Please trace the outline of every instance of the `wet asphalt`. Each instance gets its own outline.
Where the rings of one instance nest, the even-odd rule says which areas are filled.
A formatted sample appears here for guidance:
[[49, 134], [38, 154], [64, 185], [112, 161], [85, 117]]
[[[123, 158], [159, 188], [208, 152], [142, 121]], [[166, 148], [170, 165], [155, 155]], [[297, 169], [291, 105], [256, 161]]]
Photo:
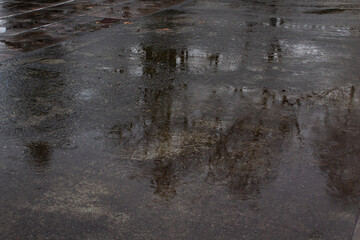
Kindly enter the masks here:
[[0, 239], [327, 239], [357, 239], [355, 231], [359, 213], [360, 187], [360, 109], [359, 105], [360, 11], [360, 3], [354, 0], [338, 1], [192, 0], [158, 9], [150, 14], [141, 14], [127, 22], [122, 21], [108, 28], [71, 37], [54, 45], [18, 55], [0, 63]]
[[128, 24], [132, 19], [142, 17], [177, 4], [183, 2], [184, 0], [113, 0], [35, 0], [31, 1], [23, 0], [5, 0], [0, 2], [0, 61], [12, 58], [22, 53], [31, 51], [55, 44], [83, 33], [91, 32], [111, 27], [117, 24]]

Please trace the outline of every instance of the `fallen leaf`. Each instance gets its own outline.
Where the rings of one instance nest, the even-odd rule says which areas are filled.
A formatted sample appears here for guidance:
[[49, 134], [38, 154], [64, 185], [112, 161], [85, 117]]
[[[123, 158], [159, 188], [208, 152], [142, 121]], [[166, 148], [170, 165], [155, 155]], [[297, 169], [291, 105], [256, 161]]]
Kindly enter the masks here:
[[111, 23], [115, 23], [120, 21], [120, 19], [112, 18], [105, 18], [102, 20], [98, 22], [100, 23], [104, 23], [102, 24]]
[[124, 22], [124, 24], [134, 24], [131, 22]]
[[170, 31], [172, 29], [168, 28], [165, 28], [161, 29], [156, 29], [159, 31]]

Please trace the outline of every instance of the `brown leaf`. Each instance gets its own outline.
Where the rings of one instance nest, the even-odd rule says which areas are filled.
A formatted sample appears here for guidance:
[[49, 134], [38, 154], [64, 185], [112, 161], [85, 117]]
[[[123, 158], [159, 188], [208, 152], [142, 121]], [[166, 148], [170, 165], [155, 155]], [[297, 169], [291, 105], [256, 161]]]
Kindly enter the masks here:
[[169, 28], [165, 28], [161, 29], [156, 29], [159, 31], [171, 31], [171, 29]]
[[112, 18], [105, 18], [99, 22], [105, 24], [110, 23], [115, 23], [120, 21], [120, 19]]

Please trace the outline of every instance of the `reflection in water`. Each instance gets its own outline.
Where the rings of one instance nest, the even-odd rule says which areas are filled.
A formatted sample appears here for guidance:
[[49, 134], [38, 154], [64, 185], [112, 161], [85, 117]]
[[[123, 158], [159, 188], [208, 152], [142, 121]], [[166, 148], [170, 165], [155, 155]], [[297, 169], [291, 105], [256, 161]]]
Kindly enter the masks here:
[[154, 165], [155, 165], [152, 170], [152, 176], [150, 180], [151, 185], [154, 189], [154, 194], [158, 195], [159, 196], [165, 200], [169, 200], [175, 196], [176, 194], [176, 190], [175, 186], [176, 182], [176, 174], [174, 169], [172, 165], [172, 161], [168, 161], [158, 160], [159, 161], [154, 161]]
[[260, 192], [261, 185], [267, 181], [273, 173], [271, 172], [273, 165], [277, 163], [271, 159], [268, 149], [277, 146], [271, 144], [283, 144], [276, 139], [271, 137], [273, 129], [270, 129], [263, 125], [266, 120], [261, 118], [254, 118], [247, 116], [244, 118], [235, 120], [234, 124], [227, 128], [225, 134], [219, 134], [219, 137], [215, 141], [208, 162], [209, 171], [206, 180], [215, 183], [222, 183], [227, 185], [233, 193], [239, 193], [245, 198]]
[[[48, 168], [55, 168], [43, 178], [32, 177], [29, 186], [12, 187], [12, 189], [26, 189], [37, 197], [27, 197], [28, 202], [16, 201], [15, 212], [24, 211], [29, 217], [5, 232], [25, 226], [25, 233], [46, 231], [43, 236], [54, 230], [66, 229], [68, 225], [59, 227], [64, 222], [77, 226], [67, 233], [71, 237], [78, 230], [86, 236], [111, 233], [110, 240], [114, 236], [156, 238], [165, 233], [174, 238], [194, 238], [207, 234], [212, 238], [242, 237], [239, 233], [250, 234], [242, 238], [265, 239], [326, 238], [332, 229], [351, 231], [359, 191], [358, 162], [358, 109], [357, 85], [342, 92], [338, 90], [321, 93], [304, 90], [305, 86], [285, 74], [285, 82], [277, 70], [302, 64], [296, 71], [303, 71], [302, 54], [311, 60], [311, 51], [319, 49], [285, 37], [275, 20], [273, 26], [267, 23], [268, 33], [263, 26], [248, 24], [252, 29], [241, 43], [235, 41], [237, 48], [222, 46], [218, 48], [210, 42], [192, 41], [193, 33], [155, 31], [159, 27], [169, 26], [163, 21], [152, 31], [142, 26], [139, 34], [134, 26], [134, 38], [108, 39], [98, 48], [78, 50], [62, 59], [50, 59], [38, 58], [36, 63], [25, 64], [18, 70], [23, 78], [9, 81], [9, 114], [14, 124], [12, 131], [20, 143], [26, 146], [25, 159], [30, 168], [37, 171]], [[241, 60], [243, 45], [249, 54], [248, 60], [273, 78], [273, 82], [257, 81], [256, 74], [245, 71], [250, 62]], [[77, 145], [68, 144], [58, 148], [70, 135], [75, 137]], [[35, 225], [47, 218], [55, 220], [44, 228]], [[72, 106], [78, 112], [74, 129], [71, 120]], [[39, 181], [46, 189], [33, 191]], [[104, 139], [101, 134], [104, 128], [110, 128]], [[84, 229], [84, 221], [86, 226], [91, 226], [91, 233]], [[73, 70], [66, 69], [65, 65], [74, 65]], [[262, 39], [254, 39], [259, 33], [263, 34]], [[159, 228], [158, 235], [149, 235]], [[173, 30], [179, 26], [168, 24]], [[52, 56], [62, 56], [62, 51]], [[84, 62], [78, 64], [81, 55]], [[4, 219], [12, 219], [12, 213]], [[343, 204], [345, 198], [350, 205]], [[26, 223], [29, 218], [34, 224]], [[306, 80], [303, 74], [299, 80]]]
[[[143, 114], [137, 118], [140, 122], [132, 122], [126, 131], [132, 133], [126, 137], [121, 139], [121, 143], [127, 143], [126, 149], [136, 149], [132, 156], [142, 156], [151, 160], [152, 162], [150, 169], [144, 169], [150, 179], [151, 186], [155, 189], [153, 193], [168, 201], [176, 195], [177, 172], [176, 171], [177, 166], [169, 154], [169, 149], [173, 149], [172, 133], [173, 129], [172, 122], [173, 108], [175, 91], [174, 86], [175, 81], [174, 77], [176, 69], [179, 66], [177, 60], [180, 53], [180, 57], [184, 63], [186, 56], [184, 51], [167, 48], [180, 39], [155, 34], [148, 37], [142, 44], [140, 49], [132, 49], [137, 56], [141, 54], [140, 60], [142, 68], [141, 72], [146, 86], [143, 91], [143, 95], [138, 99], [143, 109]], [[158, 43], [156, 47], [153, 46], [154, 41]], [[119, 132], [124, 132], [121, 128]]]
[[268, 21], [270, 21], [270, 25], [273, 27], [279, 27], [284, 24], [284, 20], [282, 18], [276, 17], [277, 18], [273, 17]]
[[[356, 203], [360, 200], [359, 177], [360, 165], [355, 157], [360, 154], [358, 134], [359, 123], [355, 120], [360, 116], [359, 111], [352, 108], [344, 109], [344, 114], [339, 114], [332, 108], [313, 106], [312, 100], [316, 95], [308, 100], [266, 90], [259, 92], [220, 92], [203, 96], [189, 95], [178, 89], [167, 89], [159, 95], [159, 91], [144, 93], [147, 98], [143, 114], [131, 123], [116, 126], [111, 132], [116, 135], [114, 141], [119, 156], [133, 160], [142, 171], [141, 176], [149, 179], [155, 194], [166, 200], [173, 198], [182, 182], [191, 180], [194, 173], [195, 179], [209, 184], [226, 186], [231, 193], [239, 195], [244, 199], [253, 198], [263, 187], [277, 176], [277, 169], [283, 154], [289, 151], [303, 151], [304, 144], [314, 149], [321, 170], [327, 174], [329, 193], [341, 201]], [[326, 101], [343, 101], [342, 96], [326, 96]], [[351, 96], [353, 88], [338, 91]], [[324, 115], [323, 120], [319, 122], [318, 117]], [[308, 122], [311, 115], [315, 118]], [[229, 101], [233, 106], [226, 106]], [[169, 97], [172, 92], [173, 98]], [[304, 121], [303, 115], [307, 116]]]
[[[142, 48], [143, 51], [145, 56], [144, 55], [145, 60], [143, 66], [143, 71], [142, 69], [143, 74], [148, 75], [152, 77], [157, 73], [161, 71], [170, 72], [168, 73], [174, 72], [177, 66], [177, 58], [178, 54], [176, 49], [157, 49], [152, 46], [147, 46]], [[181, 57], [183, 61], [184, 59], [184, 53], [182, 50], [182, 55]], [[157, 64], [152, 64], [155, 62]]]
[[49, 168], [51, 159], [51, 152], [52, 150], [48, 143], [42, 142], [34, 142], [27, 145], [28, 151], [27, 149], [28, 161], [31, 167], [36, 171], [41, 172]]
[[[269, 63], [280, 62], [281, 58], [284, 53], [284, 50], [282, 44], [283, 41], [280, 38], [281, 34], [277, 32], [277, 29], [271, 29], [272, 33], [265, 36], [263, 36], [264, 40], [268, 45], [266, 50], [265, 57]], [[282, 27], [285, 23], [284, 19], [280, 17], [270, 17], [267, 22], [260, 23], [252, 21], [246, 23], [246, 31], [249, 37], [252, 38], [252, 34], [259, 32], [257, 31], [262, 31], [262, 28], [274, 27]], [[271, 5], [267, 6], [262, 6], [266, 9], [273, 15], [276, 16], [277, 14], [277, 1], [271, 3]], [[254, 5], [261, 4], [254, 1]], [[250, 55], [255, 53], [249, 53]], [[244, 49], [247, 50], [247, 48]]]
[[[200, 48], [201, 47], [192, 46], [188, 48], [170, 49], [166, 47], [160, 48], [157, 46], [152, 45], [147, 47], [142, 46], [139, 49], [134, 47], [132, 52], [137, 54], [133, 57], [140, 58], [143, 62], [141, 70], [137, 68], [130, 70], [131, 74], [136, 76], [147, 75], [154, 78], [154, 74], [162, 72], [175, 73], [183, 71], [190, 72], [194, 74], [202, 74], [208, 71], [216, 72], [220, 71], [225, 72], [238, 70], [242, 59], [240, 55], [234, 54], [210, 53]], [[158, 63], [155, 66], [151, 61]]]
[[[279, 62], [282, 55], [282, 49], [279, 42], [279, 37], [276, 33], [275, 39], [270, 43], [269, 49], [267, 55], [267, 59], [269, 63], [274, 62]], [[282, 18], [278, 17], [272, 17], [269, 19], [269, 23], [271, 27], [280, 27], [284, 24], [284, 20]], [[274, 1], [269, 7], [273, 15], [276, 15], [278, 11], [278, 5], [277, 1]]]
[[[197, 172], [198, 176], [203, 176], [201, 180], [211, 184], [217, 184], [226, 185], [232, 193], [243, 195], [244, 199], [260, 192], [260, 187], [275, 176], [278, 154], [289, 144], [287, 140], [289, 136], [298, 134], [297, 121], [292, 112], [280, 110], [275, 116], [270, 111], [279, 108], [282, 104], [281, 97], [275, 102], [267, 102], [267, 96], [260, 98], [243, 95], [239, 93], [222, 93], [212, 94], [203, 99], [197, 99], [197, 106], [188, 109], [186, 104], [175, 101], [169, 97], [171, 92], [176, 95], [175, 90], [166, 89], [161, 95], [157, 92], [145, 93], [144, 100], [146, 112], [135, 121], [124, 125], [118, 125], [111, 130], [111, 134], [117, 134], [116, 141], [119, 145], [117, 148], [121, 156], [138, 161], [146, 160], [148, 163], [140, 164], [145, 176], [150, 178], [155, 189], [154, 193], [166, 199], [171, 198], [176, 192], [176, 185], [179, 180], [185, 177], [193, 171]], [[187, 96], [178, 92], [180, 98], [186, 102]], [[232, 101], [233, 107], [227, 107], [227, 101]], [[152, 165], [147, 161], [153, 161]], [[201, 115], [196, 116], [200, 111]]]
[[[261, 91], [229, 87], [220, 88], [193, 83], [184, 84], [176, 78], [179, 73], [203, 74], [210, 70], [214, 72], [237, 70], [241, 63], [241, 56], [230, 53], [211, 52], [202, 47], [188, 46], [185, 40], [181, 39], [181, 34], [173, 35], [164, 35], [156, 33], [150, 34], [139, 46], [131, 48], [131, 58], [136, 62], [137, 70], [130, 73], [143, 79], [145, 87], [141, 87], [141, 92], [138, 102], [143, 112], [132, 121], [115, 125], [109, 133], [114, 140], [118, 155], [138, 162], [143, 172], [141, 176], [149, 179], [155, 194], [167, 200], [174, 198], [182, 181], [188, 180], [195, 171], [197, 180], [216, 185], [224, 185], [232, 193], [237, 194], [244, 199], [252, 198], [256, 194], [260, 193], [263, 186], [276, 178], [279, 159], [291, 147], [299, 150], [306, 142], [314, 141], [316, 146], [322, 142], [317, 139], [310, 139], [303, 135], [304, 128], [298, 118], [299, 112], [307, 100], [302, 96], [295, 97], [287, 94], [286, 90], [278, 92], [265, 89]], [[276, 32], [268, 37], [266, 55], [267, 63], [280, 63], [286, 49], [294, 57], [314, 55], [318, 53], [310, 50], [315, 47], [299, 45], [291, 50], [290, 45]], [[343, 196], [346, 191], [358, 194], [357, 189], [345, 189], [345, 186], [357, 186], [357, 176], [343, 173], [353, 164], [342, 170], [326, 159], [320, 161], [321, 169], [331, 175], [347, 176], [346, 182], [338, 177], [330, 177], [328, 181], [334, 181], [329, 186], [337, 186], [339, 194]], [[282, 27], [286, 22], [281, 18], [270, 18], [270, 27]], [[250, 33], [257, 30], [257, 24], [248, 23], [247, 28]], [[319, 123], [314, 122], [315, 128], [321, 128]], [[307, 109], [309, 114], [319, 110]], [[318, 138], [323, 133], [315, 133]], [[357, 172], [355, 165], [352, 173]], [[169, 27], [178, 28], [177, 24]], [[331, 149], [329, 153], [339, 150]], [[353, 151], [349, 156], [355, 156]], [[324, 140], [326, 142], [335, 140]]]
[[[202, 175], [200, 180], [212, 184], [218, 184], [227, 186], [228, 190], [241, 196], [245, 199], [260, 192], [261, 187], [276, 176], [276, 170], [278, 162], [277, 157], [288, 144], [288, 136], [299, 134], [297, 119], [293, 110], [289, 111], [282, 107], [284, 102], [281, 94], [274, 100], [274, 94], [265, 89], [261, 92], [260, 96], [234, 88], [218, 89], [214, 91], [212, 86], [205, 87], [192, 83], [191, 89], [185, 84], [177, 84], [176, 73], [181, 70], [197, 74], [208, 69], [227, 71], [234, 69], [239, 65], [240, 57], [227, 56], [221, 53], [210, 54], [199, 49], [183, 48], [168, 48], [172, 41], [181, 41], [185, 46], [184, 40], [174, 39], [170, 36], [165, 37], [156, 33], [142, 42], [139, 48], [131, 48], [132, 58], [139, 57], [142, 68], [137, 74], [131, 73], [137, 76], [141, 73], [145, 87], [141, 91], [138, 102], [143, 112], [135, 118], [133, 122], [120, 123], [112, 127], [107, 136], [114, 139], [118, 155], [138, 161], [144, 177], [148, 178], [155, 194], [166, 200], [172, 199], [176, 194], [179, 182], [195, 171], [198, 179]], [[281, 51], [280, 46], [275, 46], [274, 52]], [[273, 62], [280, 57], [273, 53]], [[277, 114], [272, 113], [277, 110]]]
[[270, 44], [269, 50], [267, 56], [268, 63], [269, 62], [279, 62], [281, 58], [282, 54], [282, 49], [278, 40], [274, 41], [276, 42]]
[[328, 176], [328, 190], [331, 195], [337, 198], [352, 204], [360, 202], [360, 163], [356, 156], [360, 156], [360, 136], [359, 131], [360, 125], [358, 120], [360, 115], [359, 111], [353, 104], [355, 88], [351, 87], [349, 91], [336, 91], [327, 93], [331, 95], [340, 94], [346, 96], [349, 102], [348, 107], [340, 110], [331, 108], [327, 109], [324, 115], [324, 124], [323, 128], [316, 129], [316, 134], [314, 138], [314, 143], [316, 147], [318, 156], [320, 160], [320, 167]]
[[[234, 71], [240, 67], [241, 57], [238, 53], [212, 53], [195, 46], [186, 47], [186, 41], [177, 35], [164, 35], [156, 33], [151, 34], [137, 47], [131, 48], [131, 58], [137, 61], [136, 68], [130, 70], [130, 74], [142, 77], [145, 87], [142, 87], [138, 102], [143, 112], [131, 122], [120, 123], [112, 127], [107, 136], [113, 138], [119, 155], [140, 162], [147, 160], [139, 166], [143, 171], [143, 176], [149, 179], [155, 194], [166, 200], [172, 199], [176, 194], [179, 182], [194, 171], [203, 178], [201, 180], [208, 183], [225, 185], [232, 192], [246, 199], [260, 192], [261, 186], [276, 176], [277, 156], [287, 143], [287, 136], [299, 132], [296, 117], [293, 111], [288, 112], [280, 110], [280, 114], [273, 115], [270, 109], [283, 105], [283, 98], [278, 99], [274, 104], [273, 94], [265, 89], [260, 96], [250, 96], [240, 90], [232, 88], [213, 91], [211, 87], [192, 85], [190, 90], [186, 84], [177, 84], [176, 73], [185, 72], [196, 74], [212, 71]], [[269, 61], [279, 61], [282, 49], [275, 41], [269, 54]], [[182, 43], [180, 48], [168, 48], [178, 42]], [[169, 28], [178, 28], [177, 24], [172, 26], [170, 21]]]
[[[67, 142], [68, 133], [71, 127], [70, 117], [73, 113], [66, 91], [66, 77], [67, 67], [64, 67], [63, 60], [43, 59], [37, 65], [29, 64], [20, 65], [15, 71], [22, 74], [23, 78], [9, 78], [9, 82], [6, 101], [11, 120], [8, 130], [18, 132], [19, 143], [27, 147], [28, 157], [25, 159], [37, 170], [46, 170], [50, 165], [53, 147], [58, 147]], [[66, 52], [62, 47], [52, 49], [54, 56], [61, 55]], [[56, 66], [56, 70], [53, 70], [51, 66]]]

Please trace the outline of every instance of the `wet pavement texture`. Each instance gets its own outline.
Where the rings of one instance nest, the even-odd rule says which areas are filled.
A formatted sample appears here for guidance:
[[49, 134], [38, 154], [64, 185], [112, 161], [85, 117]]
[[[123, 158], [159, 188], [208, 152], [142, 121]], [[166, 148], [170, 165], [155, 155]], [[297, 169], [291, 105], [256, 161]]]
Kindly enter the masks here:
[[26, 52], [38, 49], [57, 43], [85, 32], [89, 32], [111, 27], [116, 24], [131, 24], [130, 20], [145, 16], [170, 6], [183, 2], [183, 0], [97, 0], [93, 1], [79, 0], [44, 0], [30, 1], [22, 0], [12, 1], [11, 0], [0, 2], [0, 61], [8, 59]]
[[356, 239], [355, 230], [359, 212], [360, 188], [360, 107], [359, 103], [360, 5], [357, 1], [306, 1], [194, 0], [136, 19], [130, 24], [119, 24], [110, 28], [84, 34], [67, 41], [2, 62], [0, 68], [0, 154], [0, 239]]

